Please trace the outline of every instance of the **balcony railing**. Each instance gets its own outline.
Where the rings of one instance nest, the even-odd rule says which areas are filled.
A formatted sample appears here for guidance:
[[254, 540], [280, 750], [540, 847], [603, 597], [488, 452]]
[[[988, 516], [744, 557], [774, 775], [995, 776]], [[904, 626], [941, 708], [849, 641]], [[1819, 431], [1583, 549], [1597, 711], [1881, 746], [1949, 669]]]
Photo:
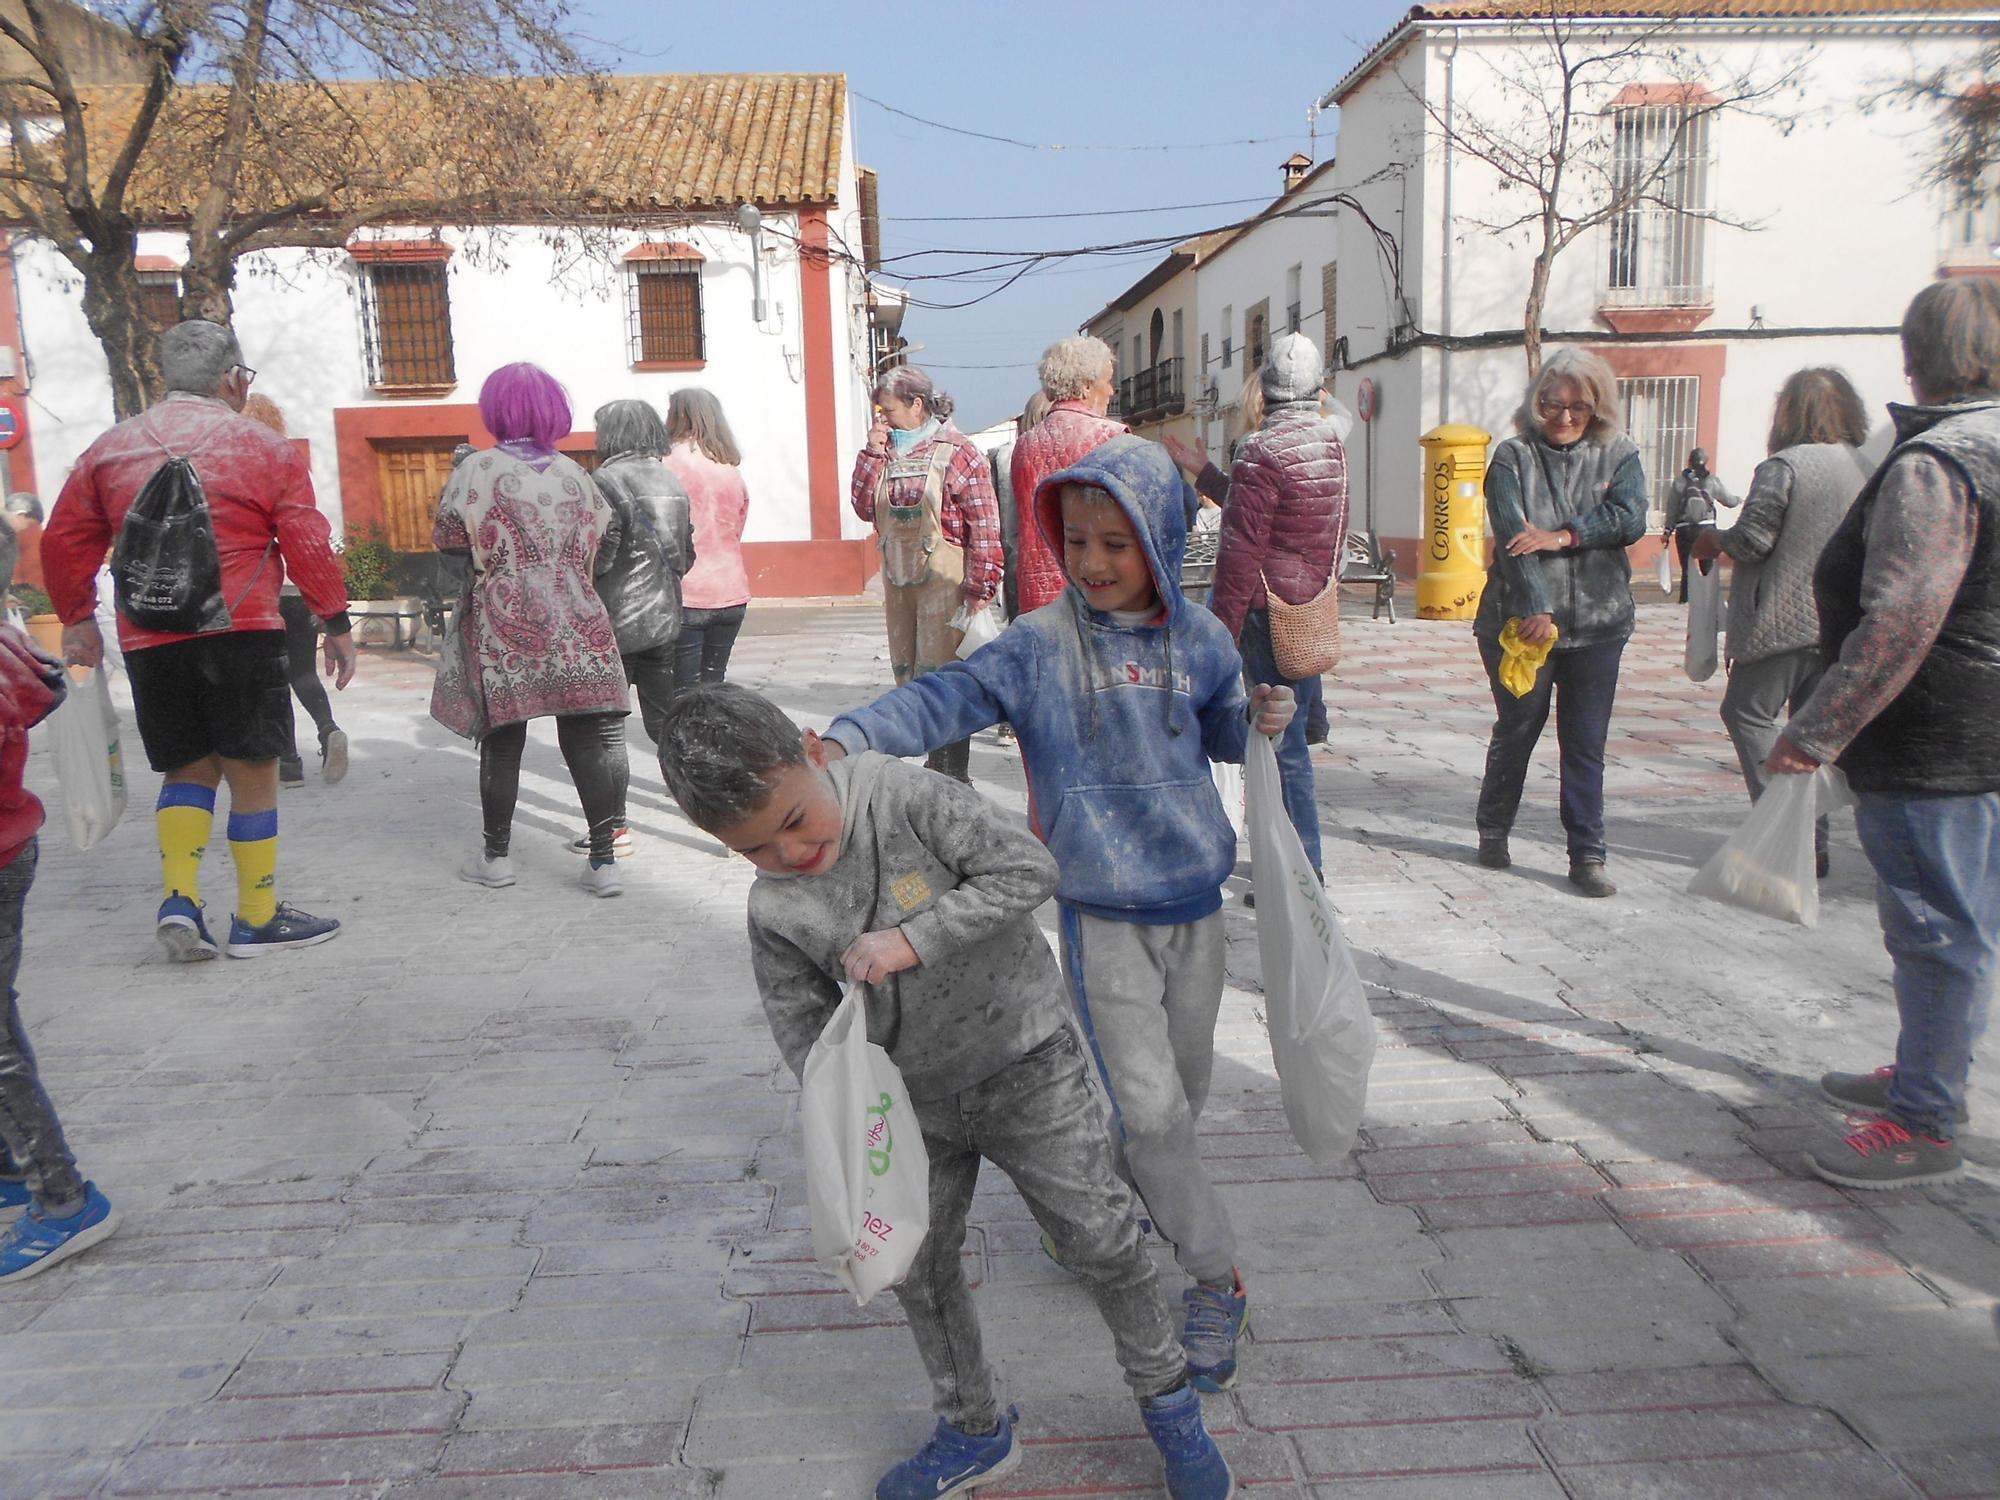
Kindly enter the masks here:
[[1113, 410], [1120, 419], [1129, 422], [1149, 420], [1180, 413], [1186, 408], [1183, 380], [1184, 358], [1176, 357], [1165, 360], [1125, 378], [1120, 384]]

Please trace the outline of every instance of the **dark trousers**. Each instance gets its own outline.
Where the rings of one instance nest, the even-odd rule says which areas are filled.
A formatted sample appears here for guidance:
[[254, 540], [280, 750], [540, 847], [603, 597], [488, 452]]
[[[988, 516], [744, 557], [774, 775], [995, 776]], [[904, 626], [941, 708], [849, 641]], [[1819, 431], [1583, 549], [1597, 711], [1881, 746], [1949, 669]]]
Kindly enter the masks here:
[[[293, 694], [314, 722], [322, 749], [328, 736], [336, 727], [329, 697], [318, 672], [318, 645], [321, 623], [301, 596], [280, 595], [280, 608], [284, 626], [287, 672]], [[295, 763], [301, 760], [294, 736], [290, 754], [284, 758]]]
[[745, 618], [747, 605], [712, 610], [683, 608], [681, 631], [676, 644], [673, 690], [677, 694], [699, 682], [716, 683], [723, 681], [730, 655]]
[[22, 953], [24, 904], [37, 867], [38, 845], [33, 839], [0, 872], [0, 987], [5, 993], [4, 1007], [0, 1007], [0, 1177], [25, 1181], [35, 1195], [37, 1207], [52, 1217], [65, 1217], [78, 1211], [86, 1191], [52, 1104], [40, 1083], [35, 1057], [19, 1012], [14, 985]]
[[1554, 705], [1560, 754], [1561, 814], [1571, 860], [1604, 859], [1603, 792], [1604, 756], [1624, 641], [1553, 651], [1528, 694], [1518, 699], [1499, 682], [1498, 670], [1502, 656], [1498, 642], [1481, 639], [1479, 645], [1498, 713], [1489, 744], [1475, 824], [1481, 837], [1506, 836], [1515, 820], [1532, 754]]
[[[629, 775], [623, 713], [610, 712], [556, 716], [558, 742], [588, 822], [591, 860], [602, 863], [613, 859], [613, 840], [623, 814]], [[509, 853], [512, 821], [518, 797], [520, 766], [528, 729], [525, 721], [497, 728], [480, 741], [480, 788], [486, 857], [495, 860]]]
[[1696, 540], [1704, 528], [1702, 523], [1681, 523], [1673, 529], [1673, 539], [1680, 565], [1680, 580], [1678, 601], [1684, 604], [1689, 601], [1688, 588], [1688, 574], [1690, 554]]
[[660, 743], [667, 715], [677, 688], [679, 641], [675, 639], [640, 651], [621, 654], [626, 679], [637, 691], [642, 728], [655, 747]]
[[1316, 872], [1322, 869], [1321, 833], [1309, 741], [1310, 728], [1317, 709], [1324, 735], [1323, 680], [1317, 677], [1298, 681], [1284, 676], [1276, 665], [1267, 609], [1251, 609], [1246, 615], [1239, 644], [1246, 673], [1253, 683], [1291, 687], [1297, 699], [1295, 715], [1275, 745], [1287, 815], [1297, 831], [1305, 853]]

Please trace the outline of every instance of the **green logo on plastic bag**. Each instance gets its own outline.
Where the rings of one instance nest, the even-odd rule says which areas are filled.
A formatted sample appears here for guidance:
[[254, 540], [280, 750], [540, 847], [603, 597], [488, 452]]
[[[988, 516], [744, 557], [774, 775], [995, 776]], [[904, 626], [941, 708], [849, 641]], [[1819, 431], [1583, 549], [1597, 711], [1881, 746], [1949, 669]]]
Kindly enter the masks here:
[[895, 1105], [890, 1093], [882, 1092], [878, 1105], [866, 1106], [866, 1113], [872, 1117], [867, 1128], [868, 1160], [871, 1175], [882, 1176], [890, 1172], [893, 1147], [892, 1134], [887, 1115]]

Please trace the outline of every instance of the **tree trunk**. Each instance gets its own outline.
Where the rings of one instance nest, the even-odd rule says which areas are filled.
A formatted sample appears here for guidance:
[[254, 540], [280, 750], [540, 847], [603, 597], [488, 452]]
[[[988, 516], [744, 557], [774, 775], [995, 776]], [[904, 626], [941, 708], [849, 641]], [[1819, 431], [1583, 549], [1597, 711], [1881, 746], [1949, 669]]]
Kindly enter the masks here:
[[201, 319], [232, 327], [233, 313], [232, 293], [235, 277], [235, 263], [231, 255], [191, 243], [189, 259], [182, 272], [181, 316], [186, 319]]
[[143, 410], [164, 393], [158, 370], [155, 334], [143, 304], [141, 287], [134, 262], [134, 242], [126, 236], [123, 243], [94, 246], [86, 265], [83, 307], [89, 326], [100, 343], [109, 368], [114, 420], [123, 420]]
[[1524, 313], [1523, 327], [1528, 379], [1531, 383], [1539, 373], [1542, 360], [1542, 322], [1555, 251], [1545, 245], [1533, 263]]

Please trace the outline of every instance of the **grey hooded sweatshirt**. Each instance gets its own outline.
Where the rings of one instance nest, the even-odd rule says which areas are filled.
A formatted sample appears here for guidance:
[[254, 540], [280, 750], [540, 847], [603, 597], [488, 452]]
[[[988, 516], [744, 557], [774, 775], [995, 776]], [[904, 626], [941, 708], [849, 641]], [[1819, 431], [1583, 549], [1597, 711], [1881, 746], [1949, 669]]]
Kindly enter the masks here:
[[1057, 865], [1041, 843], [960, 782], [868, 751], [835, 761], [826, 770], [844, 810], [839, 856], [823, 874], [790, 877], [760, 874], [748, 899], [753, 969], [774, 1038], [793, 1073], [801, 1074], [809, 1053], [839, 1001], [843, 979], [840, 955], [862, 933], [900, 927], [921, 964], [867, 989], [868, 1035], [896, 1062], [912, 1099], [936, 1099], [970, 1088], [1022, 1056], [1068, 1023], [1061, 972], [1032, 913], [1056, 891]]

